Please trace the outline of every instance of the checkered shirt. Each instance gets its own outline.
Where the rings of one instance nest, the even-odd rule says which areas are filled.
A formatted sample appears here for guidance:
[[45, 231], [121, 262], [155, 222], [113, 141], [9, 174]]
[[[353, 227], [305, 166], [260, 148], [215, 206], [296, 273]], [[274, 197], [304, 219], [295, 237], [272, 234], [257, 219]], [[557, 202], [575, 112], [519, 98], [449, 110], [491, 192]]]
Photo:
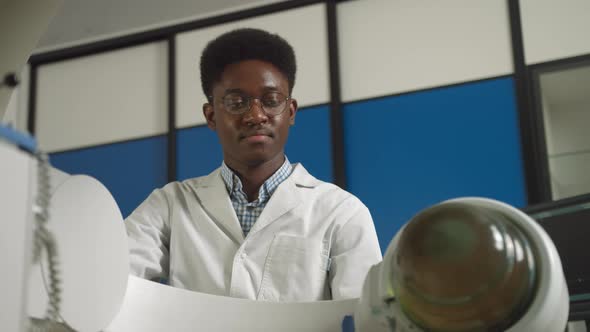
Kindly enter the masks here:
[[259, 190], [258, 198], [252, 202], [248, 202], [246, 193], [244, 193], [242, 183], [238, 176], [223, 162], [221, 168], [221, 175], [224, 181], [229, 194], [233, 206], [245, 236], [247, 235], [262, 212], [268, 201], [276, 189], [291, 173], [293, 167], [285, 155], [285, 160], [281, 167], [270, 177], [262, 185]]

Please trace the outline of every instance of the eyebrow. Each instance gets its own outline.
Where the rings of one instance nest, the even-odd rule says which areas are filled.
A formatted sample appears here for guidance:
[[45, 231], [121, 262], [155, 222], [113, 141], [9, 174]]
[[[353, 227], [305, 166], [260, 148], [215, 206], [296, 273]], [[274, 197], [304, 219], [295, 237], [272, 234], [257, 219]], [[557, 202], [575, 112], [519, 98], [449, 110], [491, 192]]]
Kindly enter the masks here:
[[237, 93], [243, 93], [245, 92], [241, 89], [236, 88], [232, 89], [226, 89], [224, 92], [224, 94]]
[[[224, 94], [237, 93], [243, 94], [247, 94], [244, 90], [237, 88], [233, 88], [229, 89], [225, 89]], [[263, 88], [263, 92], [281, 92], [279, 88], [275, 86], [267, 86]]]

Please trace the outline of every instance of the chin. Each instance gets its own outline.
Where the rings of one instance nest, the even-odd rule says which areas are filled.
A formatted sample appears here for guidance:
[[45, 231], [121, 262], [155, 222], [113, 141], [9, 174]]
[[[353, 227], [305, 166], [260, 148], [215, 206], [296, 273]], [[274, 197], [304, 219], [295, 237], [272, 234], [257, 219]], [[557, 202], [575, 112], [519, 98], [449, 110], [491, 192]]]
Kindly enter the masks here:
[[249, 153], [242, 158], [241, 159], [245, 161], [245, 163], [249, 165], [250, 166], [257, 166], [264, 163], [268, 162], [274, 159], [281, 154], [279, 153], [272, 153], [268, 151], [249, 151]]

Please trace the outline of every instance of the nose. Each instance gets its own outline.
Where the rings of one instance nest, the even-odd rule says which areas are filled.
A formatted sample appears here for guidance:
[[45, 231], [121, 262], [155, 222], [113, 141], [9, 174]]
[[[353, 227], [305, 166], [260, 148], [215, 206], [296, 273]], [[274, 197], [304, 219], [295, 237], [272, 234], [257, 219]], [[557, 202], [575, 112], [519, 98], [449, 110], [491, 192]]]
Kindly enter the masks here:
[[268, 117], [262, 107], [260, 100], [255, 98], [251, 100], [250, 110], [246, 112], [243, 117], [243, 121], [247, 124], [251, 126], [260, 124], [268, 121]]

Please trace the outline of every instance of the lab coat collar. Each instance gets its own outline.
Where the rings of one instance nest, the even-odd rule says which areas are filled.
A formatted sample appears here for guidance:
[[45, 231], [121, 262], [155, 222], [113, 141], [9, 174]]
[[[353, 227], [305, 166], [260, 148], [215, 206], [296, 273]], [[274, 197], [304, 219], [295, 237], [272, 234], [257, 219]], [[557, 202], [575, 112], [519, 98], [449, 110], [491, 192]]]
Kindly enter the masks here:
[[248, 235], [256, 233], [299, 205], [305, 198], [305, 193], [309, 188], [313, 188], [322, 182], [312, 177], [301, 164], [296, 164], [290, 176], [279, 185], [271, 197], [266, 206], [250, 231]]
[[215, 223], [216, 223], [223, 232], [235, 242], [241, 245], [244, 240], [243, 232], [232, 204], [224, 182], [220, 173], [220, 167], [208, 175], [204, 177], [200, 183], [195, 188], [196, 195], [200, 200], [204, 209]]
[[[249, 233], [254, 234], [297, 206], [304, 200], [305, 193], [308, 189], [313, 188], [322, 183], [307, 172], [303, 165], [298, 163], [294, 165], [291, 175], [278, 186], [256, 222]], [[204, 177], [200, 184], [195, 189], [196, 193], [207, 212], [211, 217], [227, 235], [240, 245], [244, 242], [244, 236], [226, 188], [220, 173], [220, 167], [208, 175]]]
[[310, 175], [300, 162], [293, 165], [293, 170], [290, 177], [287, 179], [291, 179], [296, 186], [301, 187], [310, 188], [314, 188], [323, 182]]

